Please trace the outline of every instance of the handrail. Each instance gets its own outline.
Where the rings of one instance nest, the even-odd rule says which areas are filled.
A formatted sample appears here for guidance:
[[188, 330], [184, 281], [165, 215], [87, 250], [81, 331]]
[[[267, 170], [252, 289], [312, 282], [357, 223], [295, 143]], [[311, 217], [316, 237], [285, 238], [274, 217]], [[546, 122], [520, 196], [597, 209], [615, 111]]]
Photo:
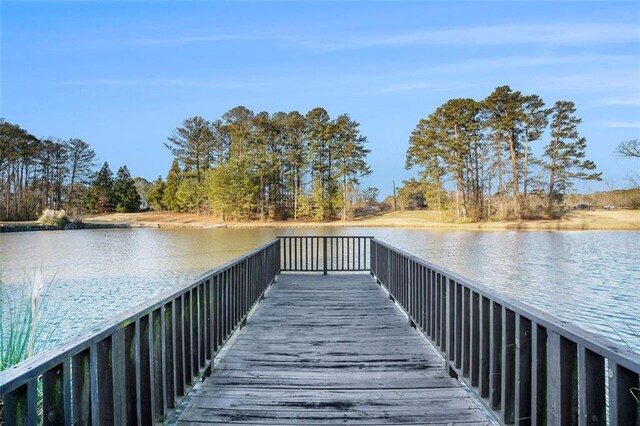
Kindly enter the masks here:
[[[4, 420], [6, 424], [62, 424], [112, 423], [114, 419], [122, 420], [123, 424], [130, 422], [147, 424], [168, 418], [201, 375], [206, 374], [217, 352], [236, 329], [244, 323], [247, 314], [280, 272], [280, 242], [275, 240], [202, 275], [193, 282], [179, 289], [165, 292], [151, 300], [126, 311], [73, 341], [44, 352], [0, 373], [0, 396], [4, 403]], [[40, 383], [42, 387], [43, 419], [38, 419], [37, 388]]]
[[370, 262], [369, 241], [374, 237], [368, 236], [277, 236], [281, 243], [281, 259], [282, 271], [309, 272], [322, 272], [326, 274], [330, 271], [345, 272], [370, 270]]
[[[510, 297], [501, 295], [481, 285], [377, 240], [371, 240], [372, 272], [378, 281], [403, 308], [413, 322], [435, 345], [445, 358], [452, 374], [463, 380], [504, 423], [553, 424], [606, 424], [608, 418], [610, 424], [636, 424], [640, 407], [634, 393], [639, 393], [640, 357], [622, 346], [524, 304]], [[608, 414], [607, 407], [606, 389], [608, 389]]]

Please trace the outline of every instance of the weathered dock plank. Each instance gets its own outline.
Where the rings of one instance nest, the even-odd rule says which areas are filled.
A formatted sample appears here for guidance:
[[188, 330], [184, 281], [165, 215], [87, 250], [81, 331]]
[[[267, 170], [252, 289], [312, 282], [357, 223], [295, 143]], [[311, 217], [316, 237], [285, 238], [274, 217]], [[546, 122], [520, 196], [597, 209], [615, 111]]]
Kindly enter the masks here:
[[416, 331], [408, 326], [406, 319], [369, 275], [285, 275], [281, 276], [218, 363], [211, 376], [203, 382], [178, 420], [178, 424], [186, 425], [220, 423], [255, 424], [395, 424], [485, 424], [490, 421], [486, 413], [447, 372], [443, 358]]

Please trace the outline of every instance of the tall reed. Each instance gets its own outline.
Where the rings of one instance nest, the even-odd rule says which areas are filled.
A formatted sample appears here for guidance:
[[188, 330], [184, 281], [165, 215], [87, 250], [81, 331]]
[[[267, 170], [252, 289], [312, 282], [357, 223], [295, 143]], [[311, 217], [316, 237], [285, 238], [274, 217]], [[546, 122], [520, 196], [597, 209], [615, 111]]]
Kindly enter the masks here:
[[45, 331], [45, 327], [41, 327], [42, 311], [42, 300], [45, 290], [44, 280], [40, 269], [36, 269], [34, 275], [29, 284], [25, 285], [17, 292], [13, 294], [0, 282], [0, 372], [26, 359], [45, 346], [47, 342]]

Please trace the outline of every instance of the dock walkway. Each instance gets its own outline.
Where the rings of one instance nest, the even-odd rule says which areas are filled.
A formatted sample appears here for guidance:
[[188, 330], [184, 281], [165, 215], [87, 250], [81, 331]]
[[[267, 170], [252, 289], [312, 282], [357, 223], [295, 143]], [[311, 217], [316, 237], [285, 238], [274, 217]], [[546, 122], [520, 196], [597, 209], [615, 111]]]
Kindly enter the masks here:
[[283, 274], [269, 291], [214, 368], [213, 373], [197, 390], [177, 423], [183, 425], [214, 423], [269, 424], [394, 424], [486, 424], [491, 421], [478, 402], [473, 399], [458, 381], [449, 376], [442, 356], [414, 329], [408, 326], [408, 321], [373, 278], [369, 274], [317, 275]]

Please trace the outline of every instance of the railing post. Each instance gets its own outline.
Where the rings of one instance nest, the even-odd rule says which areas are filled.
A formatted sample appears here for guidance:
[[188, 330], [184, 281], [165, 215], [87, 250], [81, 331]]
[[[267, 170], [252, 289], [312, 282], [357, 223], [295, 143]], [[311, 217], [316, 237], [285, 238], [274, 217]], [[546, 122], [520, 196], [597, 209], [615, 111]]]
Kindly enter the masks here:
[[328, 237], [324, 236], [326, 237], [322, 237], [323, 239], [323, 275], [327, 275], [327, 269], [328, 271], [327, 262], [328, 255], [327, 246], [327, 241]]

